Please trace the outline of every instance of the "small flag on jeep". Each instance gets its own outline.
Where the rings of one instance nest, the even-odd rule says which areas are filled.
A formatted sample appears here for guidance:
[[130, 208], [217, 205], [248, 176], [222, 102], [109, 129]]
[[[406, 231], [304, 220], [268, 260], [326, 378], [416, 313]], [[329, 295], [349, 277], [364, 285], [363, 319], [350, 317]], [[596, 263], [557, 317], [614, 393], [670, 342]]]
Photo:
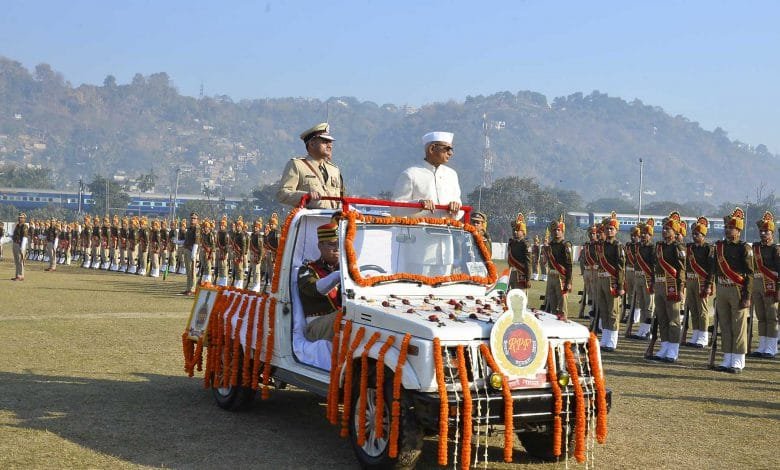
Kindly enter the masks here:
[[501, 274], [496, 281], [497, 282], [490, 287], [485, 295], [489, 295], [497, 291], [507, 292], [508, 288], [510, 271], [507, 267]]

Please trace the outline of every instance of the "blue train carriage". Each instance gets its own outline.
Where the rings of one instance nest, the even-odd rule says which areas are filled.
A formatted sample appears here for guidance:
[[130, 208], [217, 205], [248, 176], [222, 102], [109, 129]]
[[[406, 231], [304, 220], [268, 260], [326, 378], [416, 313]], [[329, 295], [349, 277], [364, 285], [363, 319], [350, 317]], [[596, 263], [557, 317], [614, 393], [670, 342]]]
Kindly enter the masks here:
[[[0, 188], [0, 204], [5, 204], [12, 205], [18, 209], [27, 211], [48, 206], [56, 206], [78, 211], [79, 203], [79, 193], [71, 191], [25, 188]], [[89, 194], [82, 194], [82, 207], [94, 206], [94, 201]]]
[[[605, 218], [611, 216], [611, 212], [567, 212], [567, 214], [575, 220], [576, 227], [584, 229], [594, 224], [599, 222]], [[624, 213], [618, 213], [617, 216], [619, 223], [619, 231], [624, 232], [628, 232], [636, 225], [639, 218], [638, 214]], [[721, 217], [707, 216], [710, 223], [709, 228], [709, 235], [723, 235], [723, 222]], [[668, 215], [642, 214], [641, 219], [643, 222], [651, 218], [654, 220], [655, 233], [660, 234], [662, 227], [662, 220]], [[688, 227], [697, 220], [697, 217], [684, 216], [680, 218]]]

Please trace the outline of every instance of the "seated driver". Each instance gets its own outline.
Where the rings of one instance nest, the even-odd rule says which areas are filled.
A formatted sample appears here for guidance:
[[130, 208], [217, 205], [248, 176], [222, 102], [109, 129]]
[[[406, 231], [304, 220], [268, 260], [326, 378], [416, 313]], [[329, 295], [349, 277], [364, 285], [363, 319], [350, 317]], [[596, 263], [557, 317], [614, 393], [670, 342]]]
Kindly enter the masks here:
[[318, 227], [317, 231], [320, 256], [317, 260], [308, 262], [299, 268], [298, 275], [298, 288], [303, 309], [307, 324], [304, 334], [307, 341], [314, 341], [322, 339], [332, 340], [334, 335], [334, 324], [337, 310], [341, 308], [341, 298], [339, 260], [339, 248], [337, 231], [338, 225], [334, 223], [329, 223]]

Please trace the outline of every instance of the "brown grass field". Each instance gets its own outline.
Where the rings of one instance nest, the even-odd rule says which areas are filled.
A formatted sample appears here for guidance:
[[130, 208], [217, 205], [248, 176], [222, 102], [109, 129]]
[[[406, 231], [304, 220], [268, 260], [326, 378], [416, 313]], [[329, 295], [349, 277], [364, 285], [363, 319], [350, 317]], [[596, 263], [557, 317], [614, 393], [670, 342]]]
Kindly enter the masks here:
[[[273, 391], [268, 402], [257, 399], [250, 411], [232, 414], [216, 407], [209, 391], [203, 389], [201, 377], [187, 378], [183, 372], [180, 334], [189, 315], [192, 300], [174, 295], [184, 288], [183, 276], [172, 276], [165, 280], [65, 267], [46, 274], [43, 263], [29, 262], [25, 282], [10, 282], [13, 269], [9, 248], [0, 269], [0, 468], [358, 468], [350, 446], [325, 419], [323, 402], [314, 395], [294, 388]], [[641, 358], [646, 344], [621, 339], [618, 352], [604, 356], [607, 385], [614, 391], [607, 443], [595, 447], [591, 468], [615, 469], [634, 468], [766, 469], [778, 467], [777, 432], [780, 420], [780, 361], [750, 360], [743, 374], [736, 376], [710, 371], [706, 368], [708, 350], [681, 349], [681, 365], [670, 366], [647, 363]], [[565, 469], [565, 462], [542, 463], [529, 458], [517, 441], [513, 464], [493, 463], [489, 468]], [[426, 440], [420, 468], [436, 468], [436, 440]], [[501, 459], [500, 437], [491, 453], [496, 461]], [[537, 283], [531, 295], [535, 307], [542, 284]], [[570, 316], [576, 316], [576, 298], [571, 298]], [[569, 460], [569, 468], [586, 468]]]

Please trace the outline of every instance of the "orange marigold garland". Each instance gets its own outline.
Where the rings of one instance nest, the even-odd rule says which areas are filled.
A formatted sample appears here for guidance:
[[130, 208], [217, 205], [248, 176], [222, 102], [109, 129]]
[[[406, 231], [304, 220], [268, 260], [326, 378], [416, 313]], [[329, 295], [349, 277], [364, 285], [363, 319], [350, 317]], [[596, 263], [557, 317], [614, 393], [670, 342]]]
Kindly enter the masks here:
[[184, 370], [191, 378], [194, 374], [191, 368], [192, 359], [194, 355], [194, 342], [189, 339], [189, 334], [186, 329], [182, 334], [182, 341], [184, 360]]
[[445, 381], [443, 365], [442, 351], [440, 339], [436, 336], [433, 341], [433, 356], [440, 400], [439, 427], [438, 460], [438, 464], [442, 466], [447, 465], [448, 427], [448, 417], [449, 413], [448, 398]]
[[553, 456], [557, 457], [561, 455], [562, 418], [561, 420], [562, 404], [562, 394], [560, 386], [558, 382], [557, 372], [554, 361], [554, 348], [550, 347], [548, 351], [547, 363], [548, 379], [550, 383], [553, 396], [553, 414], [554, 418], [553, 427]]
[[221, 289], [218, 293], [207, 328], [209, 341], [208, 348], [206, 366], [206, 370], [204, 374], [204, 388], [211, 388], [213, 377], [215, 364], [214, 356], [216, 349], [216, 342], [219, 319], [221, 318], [221, 313], [224, 309], [227, 301], [227, 297]]
[[339, 421], [338, 417], [339, 391], [339, 383], [341, 375], [341, 371], [344, 366], [352, 331], [352, 321], [348, 320], [345, 324], [339, 349], [339, 358], [336, 364], [332, 365], [331, 374], [333, 387], [332, 391], [333, 395], [329, 397], [332, 405], [328, 410], [328, 414], [329, 422], [333, 425], [337, 425]]
[[508, 381], [508, 376], [501, 372], [487, 345], [483, 343], [480, 346], [480, 351], [493, 372], [501, 374], [502, 378], [502, 394], [504, 402], [504, 462], [512, 462], [513, 456], [514, 424], [513, 419], [514, 405]]
[[327, 400], [326, 413], [328, 420], [332, 422], [331, 416], [333, 415], [333, 410], [338, 406], [337, 402], [338, 398], [338, 376], [336, 373], [338, 368], [339, 352], [341, 329], [341, 324], [343, 316], [343, 311], [339, 308], [334, 321], [334, 336], [332, 342], [331, 361], [330, 376]]
[[391, 421], [389, 441], [389, 457], [393, 458], [397, 457], [398, 451], [398, 443], [400, 418], [400, 408], [401, 388], [403, 376], [403, 369], [407, 356], [409, 343], [411, 339], [411, 334], [407, 333], [402, 341], [401, 347], [394, 375], [393, 384], [393, 400], [391, 412]]
[[605, 444], [608, 431], [607, 422], [607, 408], [605, 380], [599, 355], [599, 348], [598, 339], [592, 331], [589, 340], [589, 360], [595, 384], [596, 394], [596, 406], [597, 410], [596, 433], [597, 442], [600, 444]]
[[236, 324], [232, 339], [231, 369], [230, 386], [239, 386], [238, 378], [239, 370], [239, 360], [241, 356], [241, 331], [244, 319], [246, 315], [246, 305], [248, 302], [248, 296], [244, 295], [242, 301], [237, 310], [235, 317], [237, 317]]
[[384, 360], [386, 352], [394, 344], [395, 338], [394, 336], [389, 336], [380, 350], [377, 358], [376, 373], [376, 401], [375, 434], [378, 440], [384, 437], [384, 372]]
[[276, 297], [272, 297], [269, 303], [268, 316], [268, 330], [265, 361], [263, 372], [263, 387], [261, 395], [263, 400], [268, 399], [270, 395], [269, 385], [271, 370], [271, 362], [273, 354], [275, 335], [275, 309], [277, 301]]
[[290, 226], [294, 217], [301, 208], [294, 208], [288, 215], [282, 227], [273, 267], [273, 277], [271, 281], [271, 293], [277, 293], [280, 280], [280, 272], [284, 250]]
[[472, 420], [472, 406], [470, 385], [469, 384], [463, 345], [457, 345], [457, 351], [458, 371], [462, 389], [463, 397], [463, 440], [461, 446], [461, 468], [466, 469], [470, 468], [471, 454]]
[[232, 351], [232, 342], [233, 330], [231, 317], [238, 311], [240, 304], [225, 315], [225, 325], [223, 331], [223, 336], [220, 347], [222, 351], [223, 365], [222, 387], [227, 388], [230, 384], [230, 380], [232, 376], [232, 359], [231, 355]]
[[255, 339], [253, 364], [251, 385], [252, 389], [256, 391], [259, 385], [260, 369], [262, 363], [261, 356], [264, 333], [265, 309], [268, 298], [268, 294], [262, 294], [260, 304], [258, 310], [258, 315]]
[[368, 354], [370, 350], [381, 336], [380, 332], [375, 332], [367, 342], [363, 349], [361, 357], [360, 394], [360, 400], [358, 408], [358, 424], [357, 441], [358, 445], [362, 447], [365, 443], [366, 425], [367, 396], [368, 380]]
[[353, 359], [354, 352], [362, 340], [365, 333], [365, 327], [360, 327], [348, 349], [346, 356], [345, 368], [344, 389], [343, 401], [344, 405], [342, 416], [342, 426], [340, 436], [343, 438], [348, 436], [348, 424], [351, 405], [352, 382], [353, 364]]
[[252, 339], [254, 327], [255, 311], [255, 304], [258, 296], [254, 294], [251, 294], [248, 310], [248, 318], [244, 342], [244, 360], [242, 364], [243, 368], [242, 373], [242, 379], [241, 383], [243, 387], [251, 387], [252, 343]]
[[581, 463], [586, 460], [586, 444], [585, 440], [586, 428], [586, 418], [584, 396], [582, 386], [579, 381], [579, 376], [577, 364], [571, 349], [571, 342], [565, 342], [565, 352], [567, 367], [575, 393], [575, 414], [576, 418], [575, 427], [575, 441], [574, 456], [577, 461]]
[[[463, 228], [473, 234], [477, 232], [473, 226], [451, 219], [427, 218], [379, 217], [368, 216], [350, 210], [346, 215], [348, 222], [346, 234], [345, 248], [348, 264], [348, 270], [355, 283], [363, 287], [369, 287], [382, 282], [401, 280], [409, 280], [429, 285], [435, 285], [447, 282], [473, 282], [484, 285], [494, 284], [497, 278], [497, 273], [493, 262], [487, 262], [488, 276], [472, 276], [463, 273], [431, 277], [408, 273], [397, 273], [389, 275], [379, 275], [368, 278], [363, 278], [357, 265], [357, 257], [354, 247], [354, 241], [356, 234], [356, 222], [360, 221], [373, 224], [414, 225], [425, 223], [433, 225], [442, 225]], [[475, 237], [481, 253], [486, 260], [491, 259], [481, 237]]]

